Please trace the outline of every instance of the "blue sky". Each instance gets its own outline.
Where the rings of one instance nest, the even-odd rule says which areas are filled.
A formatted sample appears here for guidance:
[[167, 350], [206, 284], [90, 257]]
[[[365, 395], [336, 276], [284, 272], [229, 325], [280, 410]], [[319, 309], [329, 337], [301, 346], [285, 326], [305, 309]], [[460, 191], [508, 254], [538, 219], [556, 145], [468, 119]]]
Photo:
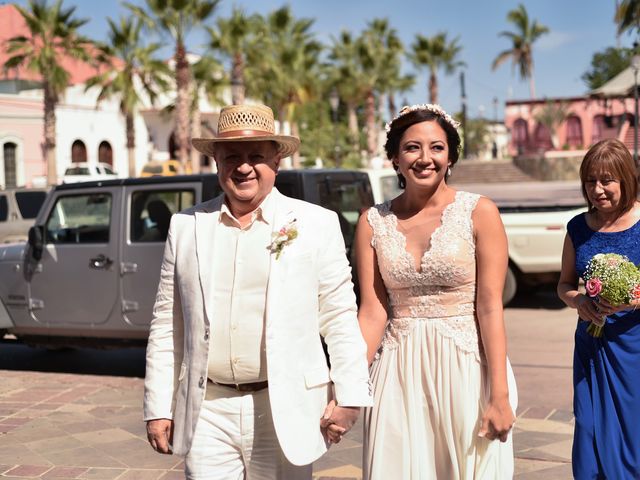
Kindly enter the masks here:
[[[431, 35], [445, 30], [450, 38], [458, 36], [463, 47], [461, 58], [466, 64], [465, 72], [469, 112], [473, 117], [481, 113], [490, 118], [494, 116], [493, 97], [498, 99], [498, 116], [502, 117], [504, 101], [508, 99], [525, 99], [529, 97], [528, 83], [520, 80], [507, 62], [492, 72], [491, 65], [498, 52], [510, 47], [508, 40], [497, 35], [500, 31], [512, 29], [506, 18], [507, 12], [517, 6], [519, 2], [514, 0], [376, 0], [365, 1], [340, 0], [222, 0], [215, 15], [228, 16], [234, 4], [240, 6], [249, 13], [258, 12], [263, 14], [288, 3], [297, 17], [310, 17], [315, 19], [313, 30], [321, 41], [327, 43], [344, 28], [358, 34], [373, 18], [387, 18], [407, 47], [411, 44], [416, 34]], [[532, 18], [549, 27], [550, 31], [535, 44], [534, 51], [536, 91], [538, 97], [574, 96], [584, 94], [588, 89], [580, 77], [589, 67], [593, 53], [614, 45], [631, 46], [634, 38], [628, 33], [617, 39], [613, 19], [616, 0], [524, 0], [524, 4]], [[91, 19], [82, 32], [96, 39], [105, 39], [107, 27], [106, 18], [128, 13], [118, 0], [65, 0], [64, 6], [76, 5], [78, 16]], [[440, 87], [440, 102], [448, 111], [460, 110], [460, 84], [458, 74], [447, 76], [442, 71], [439, 75]], [[428, 101], [426, 70], [419, 72], [414, 90], [405, 97], [411, 103], [420, 103]], [[199, 52], [202, 38], [194, 35], [187, 40], [192, 51]], [[406, 60], [404, 70], [416, 72], [415, 68]], [[25, 5], [26, 0], [16, 2]], [[141, 5], [141, 0], [132, 1]]]

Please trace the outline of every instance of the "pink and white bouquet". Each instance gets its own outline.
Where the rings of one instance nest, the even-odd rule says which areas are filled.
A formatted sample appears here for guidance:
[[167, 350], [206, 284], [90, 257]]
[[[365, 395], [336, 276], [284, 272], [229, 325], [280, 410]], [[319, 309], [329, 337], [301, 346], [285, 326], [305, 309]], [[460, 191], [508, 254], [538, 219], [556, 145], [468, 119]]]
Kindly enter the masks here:
[[[593, 298], [603, 298], [613, 306], [626, 305], [640, 297], [640, 270], [625, 256], [613, 253], [594, 255], [588, 263], [583, 277], [587, 294]], [[592, 323], [587, 330], [594, 338], [602, 335], [603, 327]]]

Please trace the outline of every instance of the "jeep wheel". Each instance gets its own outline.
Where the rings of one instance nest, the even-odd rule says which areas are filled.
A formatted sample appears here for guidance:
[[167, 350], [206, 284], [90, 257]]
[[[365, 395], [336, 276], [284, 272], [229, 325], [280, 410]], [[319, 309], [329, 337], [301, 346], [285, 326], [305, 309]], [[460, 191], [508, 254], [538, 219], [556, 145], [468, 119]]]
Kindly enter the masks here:
[[516, 276], [510, 264], [507, 271], [503, 293], [502, 299], [503, 301], [503, 306], [507, 306], [511, 301], [515, 295], [517, 290], [517, 281]]

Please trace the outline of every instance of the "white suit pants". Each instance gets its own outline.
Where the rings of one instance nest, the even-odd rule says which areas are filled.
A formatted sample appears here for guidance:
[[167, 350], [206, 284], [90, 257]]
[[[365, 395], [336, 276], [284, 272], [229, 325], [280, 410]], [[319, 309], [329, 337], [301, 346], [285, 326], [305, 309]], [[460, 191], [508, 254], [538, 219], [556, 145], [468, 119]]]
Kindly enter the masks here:
[[185, 459], [185, 471], [187, 479], [194, 480], [309, 480], [312, 476], [312, 465], [298, 466], [293, 465], [285, 458], [277, 439], [272, 419], [267, 388], [253, 393], [240, 392], [208, 382], [206, 396], [203, 402], [191, 449]]

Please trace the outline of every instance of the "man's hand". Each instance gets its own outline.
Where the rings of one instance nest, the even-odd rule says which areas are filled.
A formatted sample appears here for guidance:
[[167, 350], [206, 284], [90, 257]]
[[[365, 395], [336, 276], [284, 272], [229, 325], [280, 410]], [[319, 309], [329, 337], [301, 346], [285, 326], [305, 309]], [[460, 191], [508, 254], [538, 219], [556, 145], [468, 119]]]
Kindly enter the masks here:
[[173, 421], [169, 419], [155, 419], [147, 421], [146, 427], [148, 440], [154, 450], [159, 453], [168, 454], [172, 454], [170, 445], [173, 439]]
[[336, 404], [335, 400], [331, 400], [325, 409], [323, 416], [320, 421], [321, 430], [328, 439], [329, 443], [339, 443], [343, 436], [350, 430], [357, 420], [360, 411], [360, 407], [341, 407]]

